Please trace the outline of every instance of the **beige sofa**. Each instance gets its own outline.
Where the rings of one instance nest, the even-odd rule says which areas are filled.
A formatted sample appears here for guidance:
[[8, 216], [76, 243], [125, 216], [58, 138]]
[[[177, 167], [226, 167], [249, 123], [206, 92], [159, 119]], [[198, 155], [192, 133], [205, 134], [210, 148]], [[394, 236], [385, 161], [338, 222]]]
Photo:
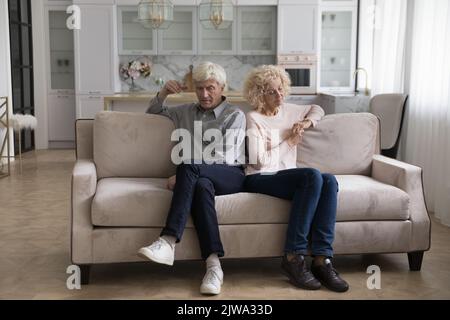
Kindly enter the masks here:
[[[164, 225], [172, 194], [166, 187], [166, 178], [175, 173], [175, 168], [170, 159], [171, 147], [170, 136], [174, 127], [171, 121], [161, 116], [134, 113], [114, 112], [100, 112], [94, 120], [78, 120], [76, 124], [76, 161], [72, 179], [71, 260], [81, 267], [82, 283], [88, 284], [90, 266], [95, 264], [142, 261], [136, 254], [138, 249], [156, 239]], [[334, 246], [335, 254], [408, 253], [410, 270], [420, 270], [423, 254], [430, 246], [430, 221], [423, 198], [421, 168], [379, 155], [379, 122], [376, 117], [368, 113], [326, 115], [316, 128], [306, 132], [303, 143], [299, 149], [298, 165], [314, 167], [336, 175], [339, 185], [338, 209]], [[215, 197], [221, 236], [225, 251], [225, 258], [276, 257], [282, 255], [290, 205], [288, 201], [260, 194], [241, 193]], [[191, 220], [189, 220], [181, 242], [176, 249], [176, 260], [200, 259], [198, 240]]]

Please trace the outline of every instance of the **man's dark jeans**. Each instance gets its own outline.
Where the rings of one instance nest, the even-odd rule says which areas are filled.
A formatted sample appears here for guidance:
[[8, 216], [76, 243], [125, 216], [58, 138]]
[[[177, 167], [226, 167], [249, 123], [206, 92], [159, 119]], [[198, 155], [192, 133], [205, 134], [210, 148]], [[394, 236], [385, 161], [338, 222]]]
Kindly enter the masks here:
[[171, 204], [165, 227], [162, 231], [160, 235], [168, 235], [176, 237], [178, 243], [183, 234], [189, 213], [192, 213], [193, 222], [196, 228], [199, 240], [202, 257], [205, 260], [211, 253], [217, 253], [219, 257], [225, 255], [220, 237], [217, 216], [215, 208], [215, 196], [237, 193], [242, 191], [245, 174], [242, 167], [238, 166], [231, 166], [219, 164], [182, 164], [177, 167], [176, 177], [176, 181]]
[[318, 170], [310, 168], [296, 168], [279, 171], [275, 174], [255, 174], [247, 176], [245, 182], [244, 191], [265, 194], [292, 201], [285, 246], [285, 253], [308, 254], [308, 239], [311, 238], [311, 250], [313, 255], [320, 255], [329, 257], [333, 256], [332, 244], [334, 239], [334, 234], [337, 205], [338, 184], [335, 177], [330, 174], [321, 174]]

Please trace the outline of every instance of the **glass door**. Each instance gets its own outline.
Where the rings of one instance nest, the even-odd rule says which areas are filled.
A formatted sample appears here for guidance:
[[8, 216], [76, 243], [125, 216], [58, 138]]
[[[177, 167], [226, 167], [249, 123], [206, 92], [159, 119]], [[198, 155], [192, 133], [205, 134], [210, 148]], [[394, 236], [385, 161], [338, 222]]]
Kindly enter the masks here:
[[275, 54], [276, 50], [276, 7], [272, 6], [253, 6], [249, 7], [238, 7], [238, 21], [239, 25], [238, 30], [238, 54], [262, 55]]
[[322, 11], [321, 20], [321, 57], [320, 80], [320, 88], [332, 91], [352, 91], [354, 84], [352, 73], [355, 67], [356, 59], [356, 9], [335, 8]]
[[[27, 114], [34, 115], [34, 93], [33, 72], [32, 31], [31, 8], [31, 0], [8, 0], [9, 16], [11, 63], [13, 100], [13, 113], [18, 114]], [[21, 141], [18, 141], [18, 135], [15, 134], [15, 154], [18, 154], [19, 146], [20, 142], [23, 152], [35, 149], [34, 132], [28, 129], [21, 132]]]
[[55, 91], [58, 93], [74, 93], [74, 81], [75, 77], [74, 72], [74, 46], [73, 31], [66, 27], [66, 21], [69, 16], [65, 11], [59, 10], [49, 10], [48, 16], [49, 22], [49, 31], [50, 81], [49, 87], [51, 91]]
[[194, 55], [196, 52], [196, 40], [197, 26], [197, 12], [196, 7], [175, 7], [173, 15], [174, 20], [168, 29], [158, 30], [158, 54], [181, 55]]
[[[236, 27], [237, 25], [235, 20], [227, 29], [207, 29], [203, 27], [199, 20], [198, 22], [198, 54], [203, 55], [232, 55], [236, 53]], [[234, 16], [236, 16], [236, 10], [235, 8]]]
[[157, 35], [156, 30], [145, 28], [138, 20], [138, 7], [120, 6], [118, 8], [118, 36], [119, 54], [126, 55], [144, 55], [146, 54], [151, 55], [157, 53]]

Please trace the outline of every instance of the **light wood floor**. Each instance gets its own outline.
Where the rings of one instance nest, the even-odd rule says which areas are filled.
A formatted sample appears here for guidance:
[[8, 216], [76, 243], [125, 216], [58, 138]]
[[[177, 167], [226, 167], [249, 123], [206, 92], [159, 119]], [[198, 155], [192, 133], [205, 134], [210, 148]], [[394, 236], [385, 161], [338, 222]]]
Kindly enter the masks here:
[[[92, 268], [90, 285], [82, 286], [81, 290], [68, 290], [66, 286], [66, 268], [70, 265], [69, 252], [69, 223], [70, 177], [75, 159], [73, 150], [33, 151], [24, 155], [22, 174], [17, 161], [11, 176], [0, 180], [0, 298], [5, 299], [203, 299], [198, 290], [205, 269], [202, 261], [176, 262], [172, 268], [145, 262], [139, 263], [99, 265]], [[338, 256], [333, 262], [352, 288], [346, 293], [337, 294], [324, 289], [312, 292], [294, 288], [279, 271], [280, 259], [257, 259], [223, 260], [225, 282], [220, 296], [207, 299], [450, 299], [450, 228], [443, 226], [433, 219], [431, 250], [425, 253], [421, 272], [409, 272], [406, 254]], [[381, 269], [381, 290], [369, 290], [366, 285], [368, 275], [365, 270], [371, 265], [378, 265]]]

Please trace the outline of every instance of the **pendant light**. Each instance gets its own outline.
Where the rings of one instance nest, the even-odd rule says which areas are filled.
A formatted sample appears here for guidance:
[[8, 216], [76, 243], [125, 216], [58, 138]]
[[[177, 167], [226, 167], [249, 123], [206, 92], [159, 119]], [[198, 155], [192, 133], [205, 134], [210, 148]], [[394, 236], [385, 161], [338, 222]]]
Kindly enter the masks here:
[[201, 23], [204, 28], [209, 29], [226, 29], [230, 27], [233, 21], [234, 15], [233, 2], [230, 0], [202, 0], [199, 6], [199, 18]]
[[173, 21], [173, 3], [169, 0], [141, 0], [138, 6], [138, 20], [145, 28], [158, 29], [166, 29], [170, 26]]

